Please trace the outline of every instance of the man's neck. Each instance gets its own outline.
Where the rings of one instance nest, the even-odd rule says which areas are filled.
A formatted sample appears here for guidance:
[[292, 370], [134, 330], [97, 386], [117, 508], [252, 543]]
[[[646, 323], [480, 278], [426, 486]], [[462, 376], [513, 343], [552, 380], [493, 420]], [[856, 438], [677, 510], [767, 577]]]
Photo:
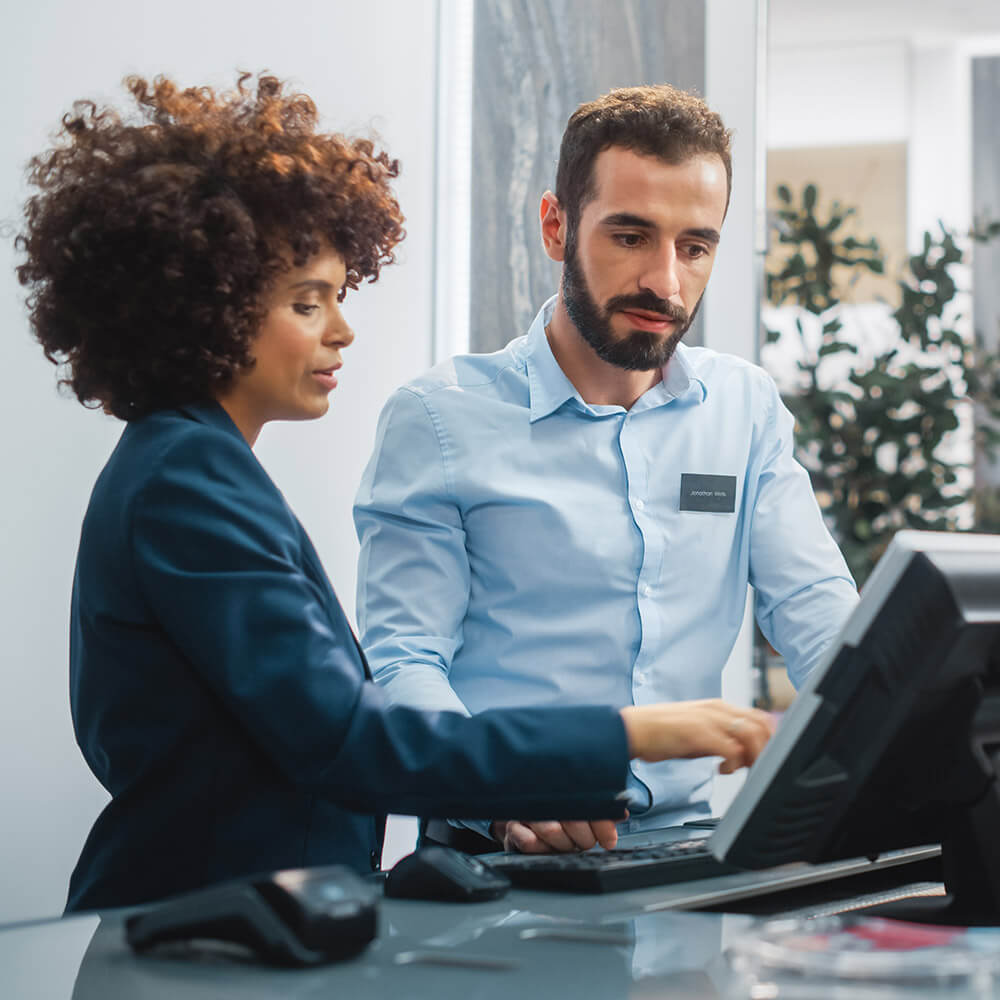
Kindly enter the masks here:
[[560, 294], [545, 332], [555, 360], [586, 403], [592, 405], [616, 405], [629, 409], [647, 391], [662, 380], [662, 372], [659, 368], [649, 371], [635, 371], [624, 369], [602, 360], [579, 333], [566, 312]]

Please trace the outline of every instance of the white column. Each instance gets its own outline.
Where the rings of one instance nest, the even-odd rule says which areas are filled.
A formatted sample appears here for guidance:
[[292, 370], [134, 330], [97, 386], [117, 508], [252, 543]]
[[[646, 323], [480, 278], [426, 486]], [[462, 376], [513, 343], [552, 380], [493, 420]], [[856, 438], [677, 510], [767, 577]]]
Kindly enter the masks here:
[[920, 249], [923, 231], [937, 232], [939, 219], [950, 228], [961, 231], [969, 228], [971, 221], [971, 88], [969, 56], [957, 41], [940, 47], [930, 48], [914, 47], [911, 51], [909, 69], [909, 122], [907, 214], [908, 243], [912, 250]]
[[758, 138], [758, 120], [763, 121], [766, 4], [760, 0], [706, 0], [706, 100], [733, 132], [733, 191], [714, 270], [705, 297], [705, 346], [757, 361], [759, 345], [760, 278], [766, 237], [763, 190], [764, 172], [763, 131]]
[[[766, 0], [706, 0], [706, 100], [734, 132], [732, 197], [714, 270], [705, 297], [704, 345], [757, 361], [759, 348], [759, 313], [766, 233], [764, 213], [764, 154], [762, 130], [766, 47]], [[752, 669], [753, 621], [750, 592], [742, 628], [722, 675], [722, 697], [735, 703], [750, 704], [753, 695]], [[718, 779], [712, 798], [713, 813], [720, 815], [741, 786], [744, 776], [740, 773]]]
[[437, 363], [469, 350], [472, 119], [474, 3], [463, 0], [437, 0], [435, 162], [434, 273], [433, 362]]

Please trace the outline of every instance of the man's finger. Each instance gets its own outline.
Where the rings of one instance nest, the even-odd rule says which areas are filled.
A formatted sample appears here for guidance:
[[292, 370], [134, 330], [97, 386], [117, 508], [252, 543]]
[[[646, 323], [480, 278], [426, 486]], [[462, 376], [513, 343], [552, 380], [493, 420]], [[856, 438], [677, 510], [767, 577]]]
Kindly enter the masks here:
[[504, 849], [509, 852], [515, 851], [522, 853], [551, 853], [551, 849], [528, 825], [515, 821], [509, 821], [506, 825], [506, 830], [504, 836]]
[[573, 843], [576, 849], [585, 851], [594, 847], [598, 842], [591, 823], [584, 821], [566, 821], [561, 824], [564, 831]]
[[616, 847], [618, 838], [617, 825], [615, 821], [611, 820], [600, 820], [598, 821], [593, 821], [590, 825], [598, 843], [604, 848], [609, 850]]
[[527, 824], [535, 834], [554, 851], [565, 853], [577, 850], [577, 846], [564, 829], [563, 824], [557, 821], [542, 821]]

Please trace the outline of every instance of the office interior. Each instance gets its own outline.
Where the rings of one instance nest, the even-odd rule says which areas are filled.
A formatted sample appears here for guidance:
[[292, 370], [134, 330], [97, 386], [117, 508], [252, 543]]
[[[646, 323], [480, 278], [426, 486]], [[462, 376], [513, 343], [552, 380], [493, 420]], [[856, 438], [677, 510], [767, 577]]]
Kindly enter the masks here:
[[[315, 99], [331, 129], [377, 133], [403, 165], [397, 187], [409, 234], [375, 289], [360, 288], [346, 306], [356, 335], [337, 400], [326, 419], [293, 428], [270, 425], [256, 451], [306, 526], [349, 614], [353, 614], [356, 544], [350, 506], [387, 395], [406, 380], [454, 352], [494, 349], [522, 332], [555, 274], [541, 254], [533, 224], [536, 196], [555, 167], [551, 140], [576, 104], [616, 85], [664, 80], [700, 91], [734, 131], [734, 191], [717, 262], [694, 337], [772, 368], [778, 380], [795, 366], [790, 356], [762, 344], [761, 325], [785, 322], [764, 299], [775, 183], [822, 178], [835, 196], [862, 205], [860, 222], [880, 230], [893, 264], [918, 249], [923, 232], [943, 223], [963, 233], [989, 208], [1000, 218], [1000, 6], [994, 0], [308, 0], [294, 5], [176, 0], [170, 7], [97, 0], [84, 6], [41, 0], [4, 11], [0, 165], [1, 466], [5, 469], [0, 625], [6, 649], [0, 677], [0, 986], [7, 963], [23, 976], [49, 962], [50, 948], [66, 957], [53, 966], [52, 996], [159, 994], [174, 985], [218, 996], [323, 994], [337, 980], [318, 970], [294, 980], [244, 967], [172, 968], [159, 980], [140, 964], [113, 979], [121, 927], [92, 917], [51, 925], [45, 941], [25, 923], [56, 917], [64, 905], [67, 882], [89, 826], [106, 801], [74, 744], [67, 694], [67, 619], [79, 526], [96, 473], [117, 441], [121, 424], [57, 391], [52, 370], [27, 331], [13, 238], [25, 194], [23, 168], [76, 98], [116, 99], [127, 73], [168, 73], [183, 82], [231, 83], [238, 68], [290, 77]], [[548, 943], [513, 974], [525, 996], [553, 987], [571, 967], [591, 978], [593, 996], [721, 996], [725, 945], [750, 926], [750, 916], [680, 914], [655, 890], [580, 904], [589, 920], [614, 928], [609, 944]], [[386, 925], [412, 946], [483, 940], [479, 950], [494, 957], [523, 946], [517, 905], [492, 904], [459, 919], [453, 912], [396, 904]], [[494, 995], [473, 963], [446, 981], [433, 963], [354, 967], [341, 984], [364, 995]], [[723, 674], [723, 696], [749, 705], [760, 666], [750, 614]], [[1000, 338], [1000, 292], [961, 269], [963, 313]], [[411, 851], [416, 835], [415, 819], [393, 816], [383, 862], [385, 866]], [[504, 175], [500, 135], [523, 138], [517, 151], [531, 162], [530, 180]], [[991, 477], [995, 470], [978, 468], [969, 427], [954, 442], [954, 452], [974, 474]], [[712, 808], [721, 814], [738, 790], [742, 776], [719, 780]], [[552, 924], [574, 912], [566, 901], [547, 900], [541, 922]], [[995, 272], [1000, 251], [977, 250], [975, 277]], [[94, 980], [77, 980], [81, 960], [97, 956]], [[961, 511], [962, 528], [976, 528], [975, 510]], [[469, 316], [489, 316], [471, 334]]]

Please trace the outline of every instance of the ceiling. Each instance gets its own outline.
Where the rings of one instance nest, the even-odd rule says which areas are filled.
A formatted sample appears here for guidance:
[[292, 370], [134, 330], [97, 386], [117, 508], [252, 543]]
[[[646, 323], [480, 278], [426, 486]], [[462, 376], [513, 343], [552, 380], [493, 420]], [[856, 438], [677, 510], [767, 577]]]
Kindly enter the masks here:
[[779, 47], [811, 45], [854, 44], [869, 42], [906, 41], [920, 46], [946, 44], [960, 39], [974, 45], [990, 36], [1000, 39], [1000, 0], [768, 0], [768, 29], [770, 45]]

